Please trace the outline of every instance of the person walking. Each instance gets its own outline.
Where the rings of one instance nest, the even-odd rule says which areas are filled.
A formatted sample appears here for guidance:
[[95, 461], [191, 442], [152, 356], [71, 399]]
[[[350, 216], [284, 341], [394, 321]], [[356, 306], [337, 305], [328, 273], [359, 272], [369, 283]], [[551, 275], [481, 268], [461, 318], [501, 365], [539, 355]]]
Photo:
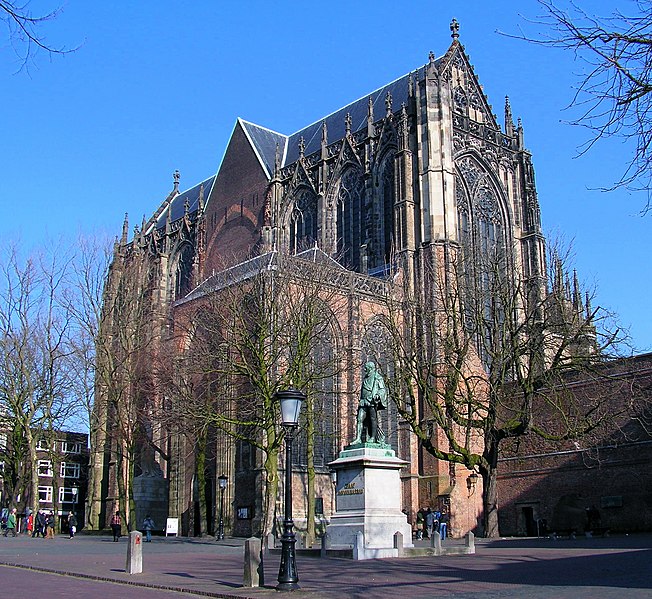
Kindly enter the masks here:
[[426, 530], [426, 538], [428, 539], [432, 538], [433, 530], [434, 532], [435, 514], [429, 507], [426, 512], [425, 518]]
[[73, 539], [76, 533], [77, 527], [77, 520], [75, 514], [71, 511], [68, 516], [69, 538]]
[[110, 526], [112, 530], [113, 536], [113, 541], [118, 542], [121, 535], [121, 519], [120, 512], [116, 511], [114, 516], [112, 517]]
[[143, 528], [146, 534], [146, 542], [151, 542], [151, 533], [155, 526], [155, 524], [153, 520], [148, 513], [143, 522]]
[[4, 532], [4, 536], [7, 537], [10, 532], [13, 537], [17, 537], [16, 532], [17, 521], [16, 512], [18, 511], [14, 507], [9, 514], [7, 518], [6, 527]]
[[26, 519], [26, 532], [28, 536], [32, 536], [33, 535], [34, 525], [34, 514], [30, 512]]
[[39, 509], [35, 517], [34, 522], [34, 526], [32, 534], [32, 537], [38, 537], [40, 533], [42, 538], [45, 538], [45, 532], [46, 520], [45, 515], [42, 509]]
[[46, 531], [45, 538], [48, 539], [54, 539], [55, 518], [54, 514], [55, 513], [51, 511], [46, 517], [46, 522], [45, 527]]

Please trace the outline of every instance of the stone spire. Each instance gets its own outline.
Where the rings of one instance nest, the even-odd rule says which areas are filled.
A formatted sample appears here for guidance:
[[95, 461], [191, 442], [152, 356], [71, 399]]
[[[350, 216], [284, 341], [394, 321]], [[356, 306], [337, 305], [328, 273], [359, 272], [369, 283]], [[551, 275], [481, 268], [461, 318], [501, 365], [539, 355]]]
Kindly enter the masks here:
[[505, 118], [504, 116], [505, 124], [505, 134], [509, 137], [513, 137], [514, 133], [514, 125], [511, 107], [509, 97], [505, 95]]
[[392, 113], [392, 96], [390, 92], [388, 91], [385, 98], [386, 113], [386, 117], [390, 117]]
[[352, 119], [351, 115], [348, 111], [345, 117], [345, 125], [346, 135], [350, 137], [352, 130]]
[[125, 213], [122, 230], [122, 234], [120, 242], [123, 246], [127, 244], [128, 236], [129, 225], [128, 220], [128, 215], [129, 214]]
[[303, 158], [305, 153], [305, 141], [303, 136], [301, 136], [298, 142], [299, 154], [299, 158]]
[[180, 173], [178, 169], [174, 171], [173, 176], [173, 192], [178, 193], [179, 189]]

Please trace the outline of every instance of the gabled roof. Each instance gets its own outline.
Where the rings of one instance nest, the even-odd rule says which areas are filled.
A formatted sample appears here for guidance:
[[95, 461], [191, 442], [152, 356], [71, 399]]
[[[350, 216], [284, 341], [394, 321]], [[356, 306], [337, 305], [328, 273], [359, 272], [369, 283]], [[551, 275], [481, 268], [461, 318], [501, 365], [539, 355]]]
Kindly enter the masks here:
[[287, 136], [238, 118], [238, 122], [242, 127], [268, 177], [270, 180], [274, 172], [276, 156], [276, 149], [278, 144], [281, 157], [283, 157], [287, 143]]
[[178, 305], [209, 294], [253, 278], [262, 272], [278, 270], [281, 261], [285, 261], [286, 266], [294, 262], [296, 265], [296, 260], [306, 261], [326, 266], [337, 271], [344, 271], [348, 270], [318, 248], [311, 248], [292, 256], [281, 256], [278, 251], [269, 252], [243, 262], [212, 275], [202, 282], [185, 297], [177, 301]]

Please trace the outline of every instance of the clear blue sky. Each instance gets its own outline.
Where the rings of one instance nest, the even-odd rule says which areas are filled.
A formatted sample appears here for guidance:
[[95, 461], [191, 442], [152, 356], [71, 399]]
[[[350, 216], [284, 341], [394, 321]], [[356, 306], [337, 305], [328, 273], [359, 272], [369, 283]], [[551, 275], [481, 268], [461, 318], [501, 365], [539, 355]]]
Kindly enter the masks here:
[[[622, 191], [605, 194], [591, 189], [612, 184], [622, 172], [629, 154], [619, 142], [603, 143], [584, 157], [574, 158], [587, 133], [563, 123], [573, 116], [563, 109], [571, 101], [574, 75], [582, 69], [570, 53], [548, 49], [499, 35], [496, 30], [514, 33], [521, 27], [534, 31], [524, 18], [542, 13], [535, 0], [443, 2], [374, 0], [313, 2], [224, 2], [219, 0], [110, 2], [64, 0], [62, 14], [41, 29], [49, 44], [80, 48], [66, 57], [39, 55], [29, 73], [15, 73], [18, 66], [4, 36], [0, 40], [1, 113], [2, 217], [0, 235], [20, 239], [28, 246], [42, 243], [46, 238], [73, 237], [80, 231], [119, 234], [125, 211], [132, 227], [154, 211], [172, 187], [172, 172], [179, 168], [183, 190], [216, 172], [237, 117], [289, 134], [427, 62], [430, 49], [440, 57], [451, 43], [449, 23], [453, 16], [460, 22], [460, 37], [501, 123], [505, 94], [510, 96], [514, 116], [523, 119], [526, 145], [533, 155], [545, 231], [574, 241], [576, 264], [582, 280], [598, 288], [598, 302], [618, 312], [640, 351], [652, 348], [652, 325], [649, 318], [651, 245], [648, 232], [652, 217], [639, 215], [645, 199]], [[578, 0], [597, 15], [611, 12], [614, 2]], [[33, 12], [58, 7], [57, 0], [32, 1]], [[626, 10], [631, 0], [620, 0], [619, 7]]]

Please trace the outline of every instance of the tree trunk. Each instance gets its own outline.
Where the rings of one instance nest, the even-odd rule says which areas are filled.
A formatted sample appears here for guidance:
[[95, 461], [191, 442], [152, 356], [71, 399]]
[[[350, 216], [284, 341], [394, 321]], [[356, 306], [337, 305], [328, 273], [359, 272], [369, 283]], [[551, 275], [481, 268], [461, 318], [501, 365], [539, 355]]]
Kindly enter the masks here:
[[276, 507], [276, 500], [278, 489], [278, 449], [268, 451], [264, 465], [264, 471], [266, 478], [266, 482], [264, 492], [264, 515], [261, 533], [264, 541], [268, 534], [274, 530]]
[[198, 489], [199, 513], [199, 536], [202, 537], [207, 534], [207, 515], [206, 492], [206, 447], [207, 439], [205, 430], [199, 433], [197, 437], [196, 470]]
[[307, 541], [307, 545], [311, 546], [315, 538], [315, 478], [314, 455], [314, 431], [315, 427], [314, 418], [314, 409], [312, 397], [308, 396], [306, 401], [307, 407], [307, 420], [306, 424], [307, 446]]
[[96, 421], [91, 430], [90, 441], [89, 472], [88, 486], [86, 499], [85, 522], [85, 529], [95, 531], [100, 530], [108, 523], [100, 521], [102, 510], [102, 482], [104, 477], [106, 432], [106, 411], [105, 406], [101, 407], [99, 401], [95, 408], [96, 412], [91, 418]]
[[497, 497], [497, 483], [498, 441], [494, 435], [487, 435], [485, 442], [484, 456], [486, 460], [487, 466], [480, 467], [480, 471], [483, 481], [483, 520], [484, 534], [485, 538], [495, 538], [499, 536]]

